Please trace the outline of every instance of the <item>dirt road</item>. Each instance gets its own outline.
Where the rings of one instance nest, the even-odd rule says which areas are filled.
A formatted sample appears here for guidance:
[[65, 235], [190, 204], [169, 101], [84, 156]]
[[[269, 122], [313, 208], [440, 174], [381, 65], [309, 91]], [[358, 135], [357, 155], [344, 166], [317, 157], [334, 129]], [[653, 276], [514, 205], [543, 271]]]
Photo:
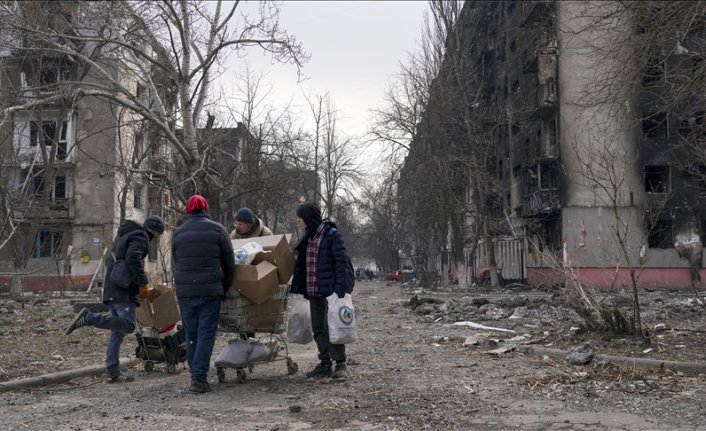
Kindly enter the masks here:
[[[380, 282], [358, 283], [354, 297], [360, 333], [360, 342], [348, 346], [350, 379], [343, 382], [305, 380], [303, 374], [317, 363], [314, 345], [290, 345], [290, 355], [299, 365], [300, 373], [289, 376], [284, 360], [256, 366], [244, 383], [238, 383], [230, 369], [225, 383], [218, 383], [214, 371], [210, 379], [215, 392], [204, 394], [188, 393], [189, 374], [182, 366], [176, 376], [165, 373], [160, 366], [150, 373], [135, 367], [136, 382], [111, 386], [97, 379], [85, 378], [60, 386], [0, 393], [0, 430], [265, 430], [439, 430], [570, 429], [593, 430], [706, 430], [703, 401], [706, 390], [702, 377], [619, 369], [609, 366], [592, 365], [579, 367], [513, 352], [502, 354], [486, 353], [498, 347], [490, 340], [543, 330], [520, 320], [500, 322], [514, 333], [477, 330], [448, 324], [454, 319], [433, 314], [414, 313], [408, 305], [413, 292]], [[61, 356], [63, 367], [82, 358], [81, 366], [100, 364], [104, 337], [85, 334], [78, 343], [75, 337], [60, 338], [47, 357]], [[43, 337], [59, 338], [72, 313], [66, 308], [44, 325]], [[479, 345], [464, 345], [465, 339], [483, 334]], [[231, 334], [220, 334], [215, 352], [227, 341]], [[53, 369], [49, 358], [41, 365], [47, 373]], [[472, 294], [454, 300], [470, 304]], [[5, 370], [14, 370], [8, 363], [0, 363]], [[6, 329], [0, 342], [8, 340]], [[7, 350], [0, 360], [8, 361]]]

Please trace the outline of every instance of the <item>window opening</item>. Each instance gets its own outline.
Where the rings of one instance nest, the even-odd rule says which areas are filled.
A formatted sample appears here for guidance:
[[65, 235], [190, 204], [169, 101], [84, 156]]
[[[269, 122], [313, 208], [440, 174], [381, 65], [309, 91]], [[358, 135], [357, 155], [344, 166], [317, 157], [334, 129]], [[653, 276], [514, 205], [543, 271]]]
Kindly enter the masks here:
[[54, 197], [54, 198], [59, 199], [66, 198], [66, 177], [64, 176], [58, 176], [55, 178]]
[[658, 113], [647, 117], [642, 120], [643, 136], [648, 138], [657, 139], [663, 139], [668, 137], [667, 123], [666, 118], [666, 114], [662, 113]]
[[32, 256], [35, 258], [42, 258], [59, 256], [61, 253], [61, 249], [63, 241], [63, 232], [48, 231], [42, 230], [37, 233], [35, 245]]
[[645, 191], [649, 193], [666, 193], [669, 189], [669, 166], [645, 166]]
[[134, 186], [133, 194], [134, 198], [133, 203], [134, 208], [138, 209], [142, 209], [143, 207], [143, 186], [140, 184]]
[[672, 219], [657, 219], [652, 225], [648, 237], [648, 246], [651, 248], [660, 248], [665, 249], [674, 247], [674, 244], [672, 232]]

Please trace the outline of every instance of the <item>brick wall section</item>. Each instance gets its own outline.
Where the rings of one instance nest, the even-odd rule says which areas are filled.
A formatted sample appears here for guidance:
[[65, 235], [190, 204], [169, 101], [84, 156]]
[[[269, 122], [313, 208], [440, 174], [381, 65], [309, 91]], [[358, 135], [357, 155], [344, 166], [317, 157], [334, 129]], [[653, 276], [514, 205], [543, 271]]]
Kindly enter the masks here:
[[[23, 277], [23, 292], [53, 291], [85, 291], [90, 283], [93, 275], [75, 276], [71, 277], [65, 276], [42, 276], [34, 275]], [[12, 280], [11, 276], [0, 276], [0, 292], [3, 293], [9, 292]]]

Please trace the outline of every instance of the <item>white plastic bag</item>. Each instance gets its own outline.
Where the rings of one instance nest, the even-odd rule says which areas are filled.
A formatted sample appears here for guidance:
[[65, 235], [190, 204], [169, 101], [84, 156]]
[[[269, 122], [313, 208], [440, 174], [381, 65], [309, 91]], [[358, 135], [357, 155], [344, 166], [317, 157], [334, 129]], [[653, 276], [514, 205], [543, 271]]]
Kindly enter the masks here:
[[327, 319], [329, 331], [329, 339], [332, 344], [348, 344], [357, 340], [357, 334], [355, 322], [355, 315], [351, 294], [345, 294], [344, 298], [339, 298], [335, 293], [327, 297], [328, 305]]
[[236, 264], [247, 265], [251, 263], [256, 255], [264, 250], [262, 246], [255, 242], [248, 242], [234, 251], [234, 258]]
[[287, 341], [291, 343], [300, 344], [307, 344], [313, 341], [313, 332], [311, 326], [311, 319], [309, 301], [300, 295], [292, 295], [292, 313], [289, 319], [287, 327]]
[[237, 368], [246, 366], [249, 362], [249, 356], [253, 349], [253, 346], [245, 340], [235, 339], [229, 341], [219, 353], [215, 361], [216, 367], [231, 368]]

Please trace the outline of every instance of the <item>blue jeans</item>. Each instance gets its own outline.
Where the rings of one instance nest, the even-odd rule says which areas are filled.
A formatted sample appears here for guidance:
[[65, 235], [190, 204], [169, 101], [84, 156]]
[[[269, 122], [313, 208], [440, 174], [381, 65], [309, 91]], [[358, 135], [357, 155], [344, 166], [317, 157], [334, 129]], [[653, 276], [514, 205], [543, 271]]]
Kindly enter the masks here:
[[90, 313], [87, 316], [86, 321], [88, 325], [102, 329], [107, 329], [111, 331], [107, 347], [106, 356], [106, 375], [109, 377], [120, 375], [119, 361], [120, 355], [120, 347], [125, 335], [131, 333], [135, 330], [135, 312], [136, 304], [131, 302], [110, 302], [108, 305], [110, 309], [110, 314]]
[[218, 326], [221, 303], [221, 297], [190, 297], [178, 299], [183, 327], [185, 331], [186, 341], [187, 360], [190, 368], [192, 380], [206, 381]]

